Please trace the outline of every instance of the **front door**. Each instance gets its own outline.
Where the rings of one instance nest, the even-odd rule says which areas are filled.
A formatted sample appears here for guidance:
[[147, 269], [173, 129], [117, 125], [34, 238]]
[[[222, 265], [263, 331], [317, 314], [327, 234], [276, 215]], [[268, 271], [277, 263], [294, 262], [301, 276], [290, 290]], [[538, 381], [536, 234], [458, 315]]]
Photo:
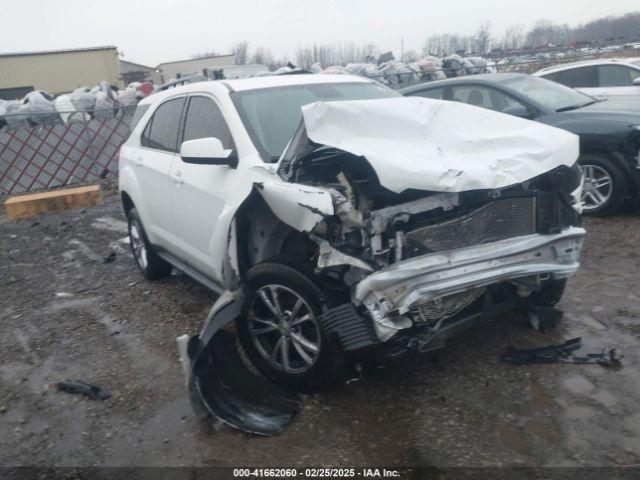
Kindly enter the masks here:
[[[171, 169], [173, 221], [177, 239], [186, 262], [215, 281], [220, 281], [219, 275], [220, 265], [214, 265], [214, 261], [220, 263], [222, 259], [213, 259], [211, 241], [217, 221], [222, 212], [230, 192], [230, 186], [236, 182], [237, 170], [227, 166], [191, 164], [183, 162], [179, 155], [175, 156]], [[226, 122], [218, 106], [212, 97], [201, 95], [194, 95], [189, 97], [181, 142], [202, 138], [215, 137], [221, 141], [225, 149], [236, 149]]]

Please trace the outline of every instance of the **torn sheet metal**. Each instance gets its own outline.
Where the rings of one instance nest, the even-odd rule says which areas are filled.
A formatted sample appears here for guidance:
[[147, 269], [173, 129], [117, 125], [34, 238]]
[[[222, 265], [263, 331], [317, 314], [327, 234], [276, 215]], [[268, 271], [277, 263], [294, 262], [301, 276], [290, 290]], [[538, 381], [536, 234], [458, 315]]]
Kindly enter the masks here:
[[[240, 289], [234, 292], [226, 291], [214, 305], [200, 335], [192, 337], [185, 348], [184, 335], [178, 339], [183, 366], [190, 365], [185, 369], [191, 402], [197, 415], [202, 416], [203, 406], [205, 411], [223, 423], [248, 433], [267, 436], [277, 435], [284, 431], [301, 407], [301, 402], [299, 396], [253, 374], [242, 361], [238, 350], [235, 334], [223, 329], [244, 312], [246, 293]], [[186, 351], [189, 359], [184, 359]]]
[[332, 197], [328, 190], [305, 185], [275, 182], [264, 183], [257, 185], [258, 190], [275, 215], [286, 224], [295, 229], [302, 232], [310, 232], [325, 216], [334, 215], [334, 210]]
[[583, 345], [581, 338], [574, 338], [560, 345], [553, 345], [532, 349], [516, 349], [510, 346], [507, 352], [501, 358], [503, 362], [519, 365], [541, 363], [578, 363], [585, 364], [592, 363], [604, 365], [614, 365], [619, 363], [622, 356], [616, 349], [600, 348], [590, 348]]
[[317, 102], [302, 107], [303, 118], [308, 138], [315, 143], [340, 149], [366, 158], [375, 171], [382, 186], [397, 193], [410, 189], [443, 192], [458, 192], [481, 189], [498, 189], [517, 184], [549, 171], [561, 165], [572, 166], [579, 156], [579, 140], [576, 135], [557, 128], [466, 104], [415, 97], [370, 100]]
[[398, 262], [363, 279], [356, 287], [354, 298], [367, 306], [372, 314], [380, 314], [389, 309], [398, 309], [400, 314], [405, 314], [414, 304], [473, 288], [480, 287], [506, 280], [540, 274], [551, 274], [558, 278], [568, 278], [579, 268], [579, 255], [585, 230], [578, 227], [570, 227], [560, 233], [552, 235], [528, 235], [451, 251], [429, 254]]

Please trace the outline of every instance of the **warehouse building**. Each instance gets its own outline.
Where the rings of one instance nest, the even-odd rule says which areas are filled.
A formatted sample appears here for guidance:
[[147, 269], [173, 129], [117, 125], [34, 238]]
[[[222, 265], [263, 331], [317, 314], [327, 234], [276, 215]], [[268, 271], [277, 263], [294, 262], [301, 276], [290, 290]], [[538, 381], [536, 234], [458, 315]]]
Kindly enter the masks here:
[[113, 85], [122, 86], [119, 61], [117, 48], [113, 46], [51, 51], [12, 53], [0, 54], [0, 98], [11, 99], [21, 96], [26, 92], [33, 90], [44, 90], [54, 94], [68, 92], [82, 86], [93, 86], [104, 80]]
[[206, 70], [217, 70], [226, 67], [235, 66], [235, 57], [232, 53], [227, 55], [218, 55], [161, 63], [156, 68], [160, 76], [160, 82], [163, 83], [186, 76], [196, 74], [202, 74]]
[[160, 76], [156, 69], [156, 68], [125, 60], [120, 60], [120, 66], [121, 78], [124, 84], [127, 85], [133, 82], [139, 82], [150, 81], [154, 83], [161, 83]]

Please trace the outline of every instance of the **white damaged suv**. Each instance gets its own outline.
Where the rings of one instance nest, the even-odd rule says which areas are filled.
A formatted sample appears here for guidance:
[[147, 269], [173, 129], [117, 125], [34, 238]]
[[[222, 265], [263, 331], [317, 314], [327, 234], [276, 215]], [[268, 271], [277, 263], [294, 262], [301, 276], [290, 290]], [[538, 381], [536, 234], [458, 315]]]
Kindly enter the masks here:
[[[345, 75], [307, 75], [301, 74], [194, 83], [155, 94], [139, 103], [130, 137], [120, 149], [120, 193], [129, 224], [131, 247], [140, 270], [149, 280], [164, 276], [173, 266], [221, 294], [201, 334], [190, 341], [189, 354], [194, 365], [202, 355], [215, 365], [212, 343], [222, 328], [233, 322], [245, 355], [264, 376], [278, 383], [298, 388], [315, 387], [335, 378], [346, 358], [377, 352], [425, 351], [440, 347], [448, 336], [482, 320], [516, 308], [554, 305], [561, 297], [566, 280], [577, 270], [584, 231], [580, 225], [581, 172], [577, 166], [578, 138], [567, 131], [469, 105], [414, 97], [408, 99], [371, 80]], [[206, 397], [204, 382], [198, 389]]]

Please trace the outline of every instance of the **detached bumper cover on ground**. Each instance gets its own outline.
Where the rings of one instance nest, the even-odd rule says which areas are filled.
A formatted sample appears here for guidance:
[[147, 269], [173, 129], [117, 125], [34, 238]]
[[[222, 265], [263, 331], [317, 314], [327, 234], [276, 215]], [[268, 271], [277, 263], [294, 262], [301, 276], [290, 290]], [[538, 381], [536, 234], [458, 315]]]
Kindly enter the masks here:
[[276, 435], [282, 432], [301, 408], [300, 399], [296, 394], [283, 389], [263, 378], [252, 373], [243, 362], [236, 345], [236, 338], [234, 334], [222, 329], [230, 324], [240, 315], [244, 313], [246, 293], [241, 289], [234, 292], [225, 292], [218, 300], [211, 310], [201, 334], [190, 338], [185, 335], [178, 338], [181, 360], [186, 376], [190, 399], [196, 413], [202, 418], [208, 414], [228, 425], [248, 433], [267, 436]]

